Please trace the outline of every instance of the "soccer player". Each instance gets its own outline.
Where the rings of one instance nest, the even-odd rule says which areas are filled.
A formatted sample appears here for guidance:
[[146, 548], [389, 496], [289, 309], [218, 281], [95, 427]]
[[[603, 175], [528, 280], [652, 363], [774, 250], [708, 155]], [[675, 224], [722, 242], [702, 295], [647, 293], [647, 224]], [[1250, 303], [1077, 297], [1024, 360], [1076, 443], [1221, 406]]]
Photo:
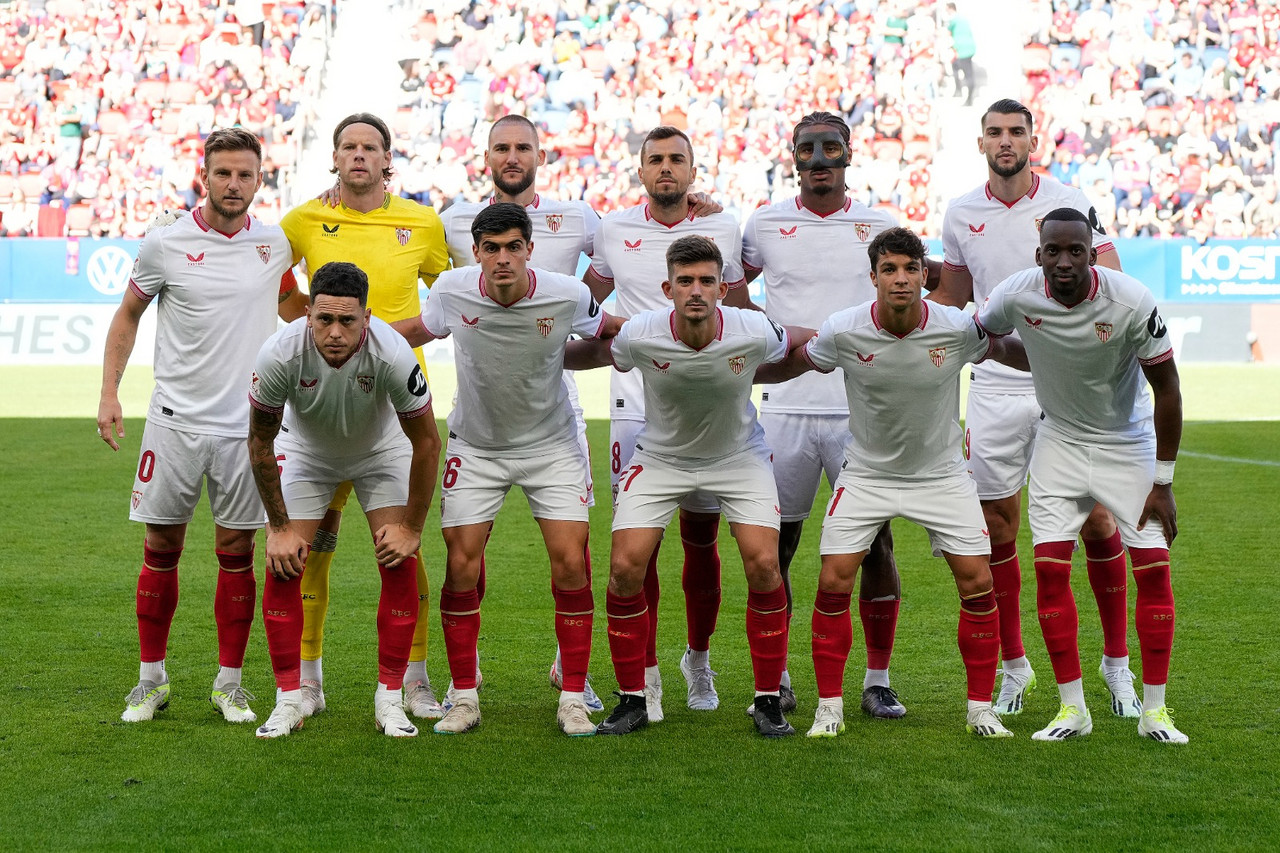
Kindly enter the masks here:
[[[493, 194], [487, 201], [454, 203], [444, 210], [442, 217], [453, 267], [460, 268], [475, 263], [474, 242], [470, 228], [477, 214], [495, 202], [512, 202], [525, 207], [532, 224], [532, 243], [537, 246], [536, 268], [575, 277], [583, 255], [591, 256], [600, 218], [587, 202], [544, 199], [535, 190], [537, 168], [545, 163], [546, 154], [541, 148], [537, 129], [529, 119], [518, 115], [507, 115], [497, 120], [490, 129], [484, 163], [493, 180]], [[578, 442], [584, 457], [589, 459], [585, 422], [572, 372], [565, 372], [564, 378], [577, 429]], [[559, 649], [548, 674], [552, 685], [561, 689], [564, 682]], [[603, 710], [603, 704], [593, 691], [588, 680], [584, 688], [584, 700], [591, 712]], [[589, 506], [594, 505], [594, 492], [589, 463], [587, 481]], [[483, 554], [478, 594], [483, 598], [485, 572]]]
[[378, 681], [374, 703], [376, 726], [390, 737], [413, 737], [418, 731], [404, 714], [401, 689], [418, 613], [417, 580], [421, 534], [434, 491], [441, 443], [436, 427], [427, 379], [404, 338], [366, 308], [369, 282], [364, 272], [351, 263], [331, 262], [316, 270], [311, 280], [309, 313], [276, 334], [260, 348], [249, 394], [252, 409], [248, 447], [255, 481], [267, 511], [267, 578], [263, 593], [263, 620], [277, 686], [276, 708], [257, 732], [259, 738], [282, 737], [303, 726], [300, 654], [304, 618], [301, 587], [307, 552], [338, 484], [351, 481], [369, 522], [383, 585], [378, 610]]
[[644, 587], [648, 563], [674, 513], [686, 496], [699, 491], [718, 501], [742, 555], [748, 590], [746, 625], [755, 681], [753, 716], [758, 732], [768, 738], [794, 734], [781, 709], [779, 690], [787, 652], [786, 598], [778, 566], [777, 533], [780, 515], [769, 451], [749, 397], [756, 367], [784, 359], [793, 345], [791, 334], [759, 312], [716, 306], [729, 292], [722, 276], [725, 261], [715, 240], [692, 234], [673, 241], [665, 252], [668, 273], [661, 287], [672, 307], [643, 311], [629, 319], [612, 343], [572, 344], [595, 364], [613, 363], [621, 372], [644, 371], [644, 422], [635, 438], [635, 450], [621, 476], [614, 518], [607, 606], [609, 646], [620, 691], [620, 704], [598, 728], [598, 734], [626, 734], [648, 725], [646, 660], [651, 624]]
[[[875, 298], [867, 249], [874, 237], [897, 225], [895, 218], [857, 202], [846, 193], [845, 172], [851, 156], [849, 127], [841, 117], [828, 112], [814, 112], [802, 117], [793, 130], [793, 150], [800, 188], [799, 196], [759, 208], [748, 219], [743, 238], [743, 265], [748, 281], [764, 273], [767, 315], [776, 322], [818, 328], [832, 314]], [[847, 401], [838, 377], [811, 373], [764, 390], [760, 419], [773, 452], [782, 515], [779, 559], [791, 613], [792, 605], [789, 569], [824, 472], [834, 489], [849, 438]], [[864, 564], [858, 605], [868, 654], [861, 705], [867, 713], [880, 718], [900, 718], [906, 711], [890, 684], [888, 670], [900, 604], [900, 585], [893, 557], [891, 529], [887, 522], [874, 540]], [[784, 711], [794, 710], [796, 702], [788, 672], [784, 671], [782, 697]]]
[[[1061, 712], [1033, 739], [1055, 741], [1089, 734], [1093, 726], [1084, 698], [1078, 647], [1078, 616], [1070, 584], [1071, 556], [1077, 534], [1096, 503], [1111, 509], [1131, 561], [1137, 592], [1135, 620], [1141, 654], [1143, 691], [1138, 734], [1166, 743], [1186, 743], [1189, 738], [1175, 727], [1164, 700], [1174, 628], [1174, 601], [1170, 582], [1169, 547], [1177, 534], [1172, 478], [1183, 425], [1179, 380], [1167, 331], [1150, 291], [1137, 279], [1096, 264], [1092, 219], [1073, 207], [1062, 207], [1045, 214], [1034, 267], [1011, 276], [992, 291], [977, 318], [982, 327], [996, 336], [1020, 331], [1044, 416], [1030, 467], [1029, 518], [1034, 545], [1038, 615], [1060, 693]], [[1144, 378], [1154, 391], [1154, 406], [1144, 386]]]
[[290, 272], [289, 245], [281, 229], [261, 223], [247, 212], [261, 181], [261, 141], [241, 128], [214, 130], [206, 140], [200, 175], [207, 192], [206, 202], [174, 226], [157, 230], [144, 238], [126, 292], [107, 332], [97, 434], [114, 451], [125, 434], [118, 389], [145, 310], [159, 295], [155, 360], [155, 381], [132, 496], [130, 519], [145, 523], [144, 558], [137, 586], [137, 615], [141, 657], [139, 683], [128, 696], [123, 721], [147, 721], [169, 704], [170, 684], [166, 665], [167, 641], [178, 598], [178, 567], [188, 526], [206, 479], [215, 527], [215, 548], [219, 571], [214, 603], [220, 667], [209, 699], [229, 722], [256, 721], [240, 674], [255, 607], [256, 584], [252, 569], [255, 533], [263, 524], [263, 508], [254, 488], [244, 444], [248, 412], [243, 383], [252, 368], [254, 353], [276, 328], [276, 314], [290, 321], [306, 306]]
[[[333, 205], [324, 200], [311, 200], [286, 213], [281, 223], [293, 248], [293, 261], [314, 270], [332, 261], [349, 261], [360, 267], [370, 279], [368, 303], [373, 315], [400, 330], [420, 327], [419, 280], [430, 286], [449, 263], [442, 223], [433, 209], [389, 193], [385, 187], [391, 176], [391, 135], [384, 121], [368, 113], [357, 113], [340, 120], [333, 133], [333, 168], [339, 179]], [[352, 489], [350, 484], [341, 484], [311, 546], [302, 591], [305, 613], [302, 654], [303, 709], [308, 716], [325, 708], [322, 659], [324, 625], [328, 601], [328, 578], [343, 509]], [[419, 618], [405, 681], [405, 705], [418, 718], [439, 718], [443, 713], [426, 672], [428, 591], [424, 562], [418, 557]], [[421, 350], [415, 356], [425, 371]]]
[[442, 483], [442, 524], [448, 559], [439, 607], [454, 688], [453, 704], [433, 729], [440, 734], [461, 734], [480, 724], [476, 658], [481, 609], [477, 587], [482, 556], [492, 523], [512, 485], [521, 486], [543, 535], [550, 562], [556, 633], [564, 670], [556, 722], [570, 737], [595, 734], [583, 694], [589, 660], [594, 607], [585, 555], [588, 538], [587, 462], [578, 446], [562, 373], [565, 344], [570, 334], [593, 337], [614, 335], [620, 322], [604, 313], [584, 283], [572, 277], [530, 267], [532, 224], [524, 206], [502, 202], [487, 206], [473, 221], [474, 256], [480, 266], [449, 271], [440, 277], [424, 305], [421, 327], [409, 340], [415, 344], [452, 335], [458, 375], [458, 403], [449, 418], [449, 439]]
[[[1040, 220], [1050, 211], [1063, 206], [1080, 210], [1102, 234], [1090, 203], [1081, 192], [1031, 170], [1028, 157], [1038, 144], [1030, 111], [1016, 100], [998, 100], [984, 113], [978, 147], [987, 160], [988, 182], [953, 200], [947, 207], [943, 228], [944, 262], [940, 283], [931, 299], [960, 308], [972, 301], [981, 305], [995, 286], [1009, 276], [1031, 265]], [[1030, 376], [989, 361], [975, 367], [965, 420], [969, 467], [977, 485], [991, 537], [991, 567], [1001, 625], [1003, 678], [995, 709], [1001, 714], [1021, 714], [1026, 693], [1035, 687], [1035, 676], [1023, 648], [1020, 615], [1021, 575], [1016, 544], [1021, 508], [1021, 490], [1026, 482], [1033, 441], [1040, 424], [1041, 411]], [[1140, 711], [1128, 666], [1127, 631], [1127, 590], [1123, 548], [1113, 520], [1101, 502], [1082, 529], [1090, 579], [1103, 625], [1104, 652], [1101, 670], [1112, 696], [1112, 711], [1120, 716], [1136, 716]], [[1100, 264], [1119, 270], [1119, 258], [1111, 241], [1104, 238], [1096, 246]]]
[[[967, 674], [968, 701], [967, 730], [982, 737], [1011, 737], [994, 712], [991, 701], [999, 650], [998, 623], [988, 562], [989, 541], [975, 487], [965, 470], [959, 421], [959, 376], [967, 364], [991, 357], [1008, 358], [1002, 344], [993, 341], [960, 309], [927, 305], [921, 298], [927, 274], [925, 246], [911, 230], [895, 227], [878, 234], [868, 249], [875, 300], [833, 314], [803, 349], [791, 356], [775, 375], [792, 376], [811, 368], [826, 373], [842, 368], [849, 413], [845, 461], [826, 510], [820, 546], [822, 563], [812, 621], [812, 652], [820, 699], [809, 737], [835, 737], [844, 731], [843, 674], [852, 642], [850, 602], [855, 576], [879, 530], [897, 516], [925, 526], [935, 553], [944, 557], [954, 576], [960, 598], [958, 644]], [[756, 379], [773, 379], [767, 368]]]
[[[741, 234], [737, 221], [726, 212], [694, 217], [688, 192], [694, 178], [694, 158], [690, 139], [678, 129], [662, 125], [649, 132], [641, 145], [639, 177], [647, 192], [647, 203], [606, 215], [600, 223], [592, 263], [584, 277], [598, 301], [615, 292], [618, 314], [631, 317], [643, 310], [669, 310], [660, 284], [668, 275], [665, 252], [679, 237], [697, 233], [718, 242], [724, 259], [723, 278], [729, 290], [726, 304], [749, 307], [741, 265]], [[709, 644], [716, 625], [720, 603], [720, 559], [717, 547], [719, 508], [710, 495], [696, 490], [685, 497], [680, 514], [680, 534], [684, 548], [683, 585], [686, 597], [687, 647], [679, 666], [687, 681], [687, 705], [694, 710], [715, 710], [719, 703], [709, 659]], [[630, 466], [636, 438], [645, 420], [643, 380], [639, 372], [614, 372], [611, 377], [611, 475], [615, 501], [622, 471]], [[655, 545], [644, 579], [649, 627], [645, 663], [645, 692], [650, 723], [663, 720], [661, 676], [657, 661], [656, 640], [659, 588], [657, 565], [659, 541]]]

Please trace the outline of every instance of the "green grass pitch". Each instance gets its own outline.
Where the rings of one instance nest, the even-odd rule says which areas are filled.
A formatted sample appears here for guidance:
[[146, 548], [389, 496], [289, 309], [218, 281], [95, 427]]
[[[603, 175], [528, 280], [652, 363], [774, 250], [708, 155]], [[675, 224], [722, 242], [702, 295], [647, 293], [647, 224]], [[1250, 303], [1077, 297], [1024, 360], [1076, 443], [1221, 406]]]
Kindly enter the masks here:
[[[143, 531], [124, 520], [141, 421], [131, 420], [126, 450], [112, 455], [91, 438], [87, 419], [6, 419], [0, 511], [0, 835], [16, 848], [360, 848], [757, 849], [774, 848], [1018, 850], [1274, 849], [1280, 836], [1280, 653], [1277, 649], [1274, 527], [1280, 516], [1280, 422], [1187, 424], [1177, 478], [1181, 533], [1172, 553], [1179, 620], [1168, 700], [1191, 743], [1182, 749], [1139, 739], [1132, 722], [1111, 718], [1096, 668], [1102, 644], [1080, 556], [1075, 575], [1086, 686], [1096, 731], [1081, 742], [1034, 744], [1029, 738], [1058, 708], [1034, 612], [1034, 585], [1027, 571], [1022, 613], [1028, 649], [1042, 682], [1012, 724], [1016, 739], [981, 743], [964, 733], [964, 675], [955, 643], [957, 599], [943, 562], [929, 556], [924, 533], [902, 522], [894, 526], [905, 591], [892, 676], [910, 713], [902, 722], [871, 721], [856, 711], [863, 652], [858, 629], [847, 677], [849, 731], [836, 741], [763, 741], [743, 712], [752, 695], [744, 624], [745, 587], [731, 538], [722, 532], [725, 598], [712, 655], [723, 706], [712, 713], [688, 711], [677, 663], [685, 641], [677, 536], [662, 552], [663, 600], [659, 647], [666, 687], [667, 721], [629, 738], [567, 739], [554, 726], [555, 693], [545, 679], [554, 648], [546, 557], [522, 497], [512, 494], [489, 546], [489, 586], [481, 637], [484, 725], [466, 737], [383, 738], [372, 727], [377, 581], [368, 532], [352, 513], [335, 559], [325, 661], [328, 711], [282, 741], [258, 742], [249, 727], [225, 725], [206, 702], [216, 665], [212, 604], [215, 568], [207, 509], [202, 508], [189, 535], [170, 650], [173, 705], [149, 725], [118, 722], [124, 696], [136, 680], [137, 641], [132, 601]], [[807, 636], [817, 568], [817, 519], [808, 526], [794, 570], [797, 603], [789, 662], [801, 704], [792, 721], [803, 733], [817, 703]], [[607, 498], [593, 512], [597, 615], [592, 671], [598, 691], [614, 688], [602, 618], [609, 517]], [[260, 717], [269, 713], [274, 695], [261, 621], [256, 622], [244, 671]], [[435, 607], [428, 667], [438, 690], [449, 681]], [[424, 543], [434, 595], [442, 577], [443, 546], [431, 525]], [[607, 424], [591, 423], [592, 445], [604, 447]], [[603, 458], [597, 458], [596, 482], [608, 484]]]

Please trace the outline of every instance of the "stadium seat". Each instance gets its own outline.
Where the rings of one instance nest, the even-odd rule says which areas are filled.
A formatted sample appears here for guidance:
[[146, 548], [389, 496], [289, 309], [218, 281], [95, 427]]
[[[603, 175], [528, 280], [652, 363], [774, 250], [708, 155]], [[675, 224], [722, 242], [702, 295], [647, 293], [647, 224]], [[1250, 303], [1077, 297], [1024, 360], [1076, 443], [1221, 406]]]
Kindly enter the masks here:
[[153, 106], [162, 106], [165, 102], [167, 88], [168, 84], [162, 80], [145, 79], [138, 82], [135, 92], [135, 99], [139, 102]]
[[18, 187], [27, 199], [38, 199], [44, 192], [47, 186], [45, 178], [39, 172], [29, 172], [18, 175]]
[[70, 206], [66, 213], [65, 228], [67, 237], [85, 237], [90, 236], [90, 229], [93, 223], [93, 214], [91, 206], [83, 203]]

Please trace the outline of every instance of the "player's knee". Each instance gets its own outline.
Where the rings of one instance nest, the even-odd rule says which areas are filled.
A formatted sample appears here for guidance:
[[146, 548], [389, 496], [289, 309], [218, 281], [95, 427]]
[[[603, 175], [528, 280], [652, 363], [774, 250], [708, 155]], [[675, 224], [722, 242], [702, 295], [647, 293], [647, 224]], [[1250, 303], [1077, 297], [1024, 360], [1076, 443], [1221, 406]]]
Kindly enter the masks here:
[[1016, 539], [1020, 523], [1020, 507], [1017, 495], [1008, 498], [982, 502], [982, 510], [990, 535], [990, 541], [994, 544], [1001, 544]]
[[766, 552], [742, 553], [744, 569], [748, 586], [752, 590], [772, 591], [777, 588], [782, 582], [777, 555]]
[[444, 586], [452, 592], [464, 592], [476, 587], [479, 578], [481, 561], [478, 555], [454, 554], [449, 554], [446, 558]]
[[159, 525], [147, 524], [143, 543], [149, 550], [165, 552], [179, 550], [184, 547], [185, 539], [186, 525]]
[[1113, 515], [1101, 504], [1095, 506], [1082, 526], [1081, 531], [1082, 538], [1088, 540], [1099, 540], [1108, 539], [1116, 532], [1117, 528]]

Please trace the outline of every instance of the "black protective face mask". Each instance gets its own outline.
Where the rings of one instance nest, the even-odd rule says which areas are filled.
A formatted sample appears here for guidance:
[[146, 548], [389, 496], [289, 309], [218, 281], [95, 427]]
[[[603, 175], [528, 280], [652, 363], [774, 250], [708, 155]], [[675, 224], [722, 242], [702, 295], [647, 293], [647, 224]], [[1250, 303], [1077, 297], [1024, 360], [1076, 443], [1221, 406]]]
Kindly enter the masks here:
[[848, 167], [851, 151], [840, 133], [834, 130], [823, 130], [805, 134], [792, 150], [797, 170], [806, 171], [817, 169], [836, 169]]

